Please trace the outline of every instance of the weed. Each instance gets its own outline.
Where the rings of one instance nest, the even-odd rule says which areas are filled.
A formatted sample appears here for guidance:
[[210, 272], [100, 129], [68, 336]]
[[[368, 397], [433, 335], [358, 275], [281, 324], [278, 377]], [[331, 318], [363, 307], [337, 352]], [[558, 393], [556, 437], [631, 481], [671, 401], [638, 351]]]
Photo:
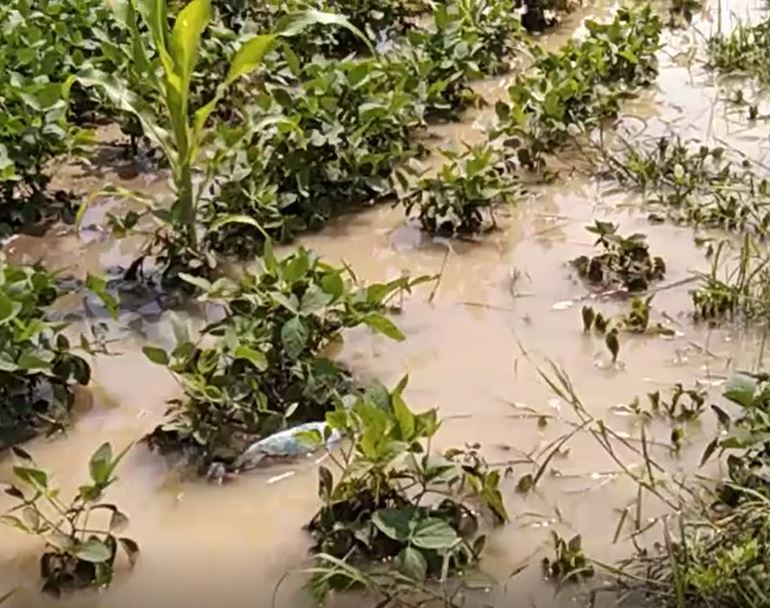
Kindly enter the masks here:
[[402, 173], [402, 186], [404, 190], [400, 201], [407, 215], [417, 208], [417, 217], [423, 229], [430, 233], [452, 235], [473, 235], [495, 227], [494, 208], [503, 204], [512, 202], [521, 192], [514, 170], [515, 165], [497, 150], [487, 144], [468, 148], [463, 154], [450, 151], [442, 152], [447, 160], [435, 177], [422, 176], [412, 187]]
[[579, 276], [587, 281], [590, 285], [603, 289], [621, 288], [630, 292], [646, 291], [650, 282], [662, 279], [665, 274], [665, 264], [662, 257], [650, 257], [645, 235], [636, 233], [624, 238], [617, 234], [618, 227], [615, 223], [598, 221], [586, 229], [598, 237], [594, 245], [600, 245], [604, 252], [594, 257], [580, 256], [570, 262], [577, 269]]
[[[442, 458], [430, 454], [430, 443], [440, 424], [435, 409], [415, 415], [403, 400], [404, 379], [392, 392], [378, 385], [347, 403], [340, 402], [327, 416], [328, 427], [350, 437], [350, 445], [337, 455], [330, 454], [341, 472], [336, 480], [328, 469], [321, 467], [319, 474], [319, 494], [324, 504], [308, 526], [316, 542], [312, 551], [320, 556], [309, 588], [321, 600], [333, 589], [354, 587], [361, 582], [346, 576], [342, 567], [324, 568], [329, 556], [364, 571], [391, 572], [396, 581], [403, 577], [419, 585], [428, 580], [443, 580], [477, 561], [484, 546], [485, 536], [479, 533], [480, 519], [477, 506], [487, 507], [497, 523], [508, 521], [499, 488], [500, 473], [489, 469], [477, 452], [478, 445], [462, 450], [450, 450]], [[309, 440], [319, 445], [324, 440], [318, 433]]]
[[[28, 454], [22, 450], [13, 448], [19, 463], [12, 469], [19, 485], [11, 485], [4, 491], [20, 503], [0, 518], [2, 522], [45, 541], [45, 550], [40, 561], [41, 575], [45, 582], [42, 590], [57, 595], [64, 591], [91, 586], [107, 587], [113, 579], [115, 559], [120, 545], [133, 566], [140, 548], [132, 538], [117, 536], [128, 523], [128, 518], [116, 505], [102, 501], [105, 492], [117, 479], [114, 475], [115, 469], [131, 445], [114, 456], [110, 444], [105, 442], [92, 456], [89, 463], [91, 483], [80, 486], [77, 494], [68, 504], [61, 501], [59, 489], [51, 486], [49, 473], [37, 466]], [[106, 525], [100, 525], [94, 521], [101, 512], [110, 517]]]
[[151, 445], [162, 450], [182, 451], [203, 472], [216, 462], [231, 466], [250, 443], [289, 425], [312, 420], [321, 420], [336, 398], [354, 389], [350, 374], [341, 366], [324, 356], [324, 350], [346, 328], [366, 326], [395, 340], [405, 339], [397, 327], [383, 314], [391, 301], [423, 279], [402, 278], [386, 283], [361, 286], [349, 269], [328, 266], [303, 248], [281, 260], [277, 260], [268, 246], [257, 274], [247, 273], [237, 282], [222, 278], [211, 284], [199, 278], [182, 275], [203, 291], [205, 299], [224, 305], [224, 317], [203, 329], [200, 339], [193, 342], [184, 328], [178, 328], [177, 344], [170, 354], [158, 347], [145, 347], [145, 353], [153, 362], [166, 366], [180, 382], [185, 396], [170, 402], [169, 419], [148, 437]]

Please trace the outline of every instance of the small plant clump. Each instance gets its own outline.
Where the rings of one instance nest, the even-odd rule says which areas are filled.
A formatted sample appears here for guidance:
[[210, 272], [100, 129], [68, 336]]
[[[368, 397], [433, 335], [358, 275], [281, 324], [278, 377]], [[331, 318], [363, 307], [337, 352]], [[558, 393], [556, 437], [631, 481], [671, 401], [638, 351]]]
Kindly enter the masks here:
[[582, 548], [582, 539], [579, 534], [567, 541], [554, 531], [550, 531], [554, 549], [554, 558], [547, 557], [543, 558], [542, 563], [545, 574], [559, 584], [575, 582], [585, 578], [591, 578], [594, 574], [594, 568], [590, 564]]
[[45, 311], [63, 292], [57, 285], [54, 277], [39, 267], [15, 266], [0, 258], [0, 448], [45, 429], [52, 431], [60, 428], [67, 420], [75, 398], [73, 384], [87, 385], [90, 381], [91, 371], [89, 364], [81, 357], [72, 353], [69, 339], [62, 333], [65, 325], [50, 321]]
[[[441, 457], [431, 454], [430, 445], [440, 423], [435, 409], [415, 414], [403, 400], [404, 379], [391, 393], [378, 385], [355, 397], [349, 397], [326, 416], [328, 427], [347, 436], [351, 443], [339, 453], [329, 454], [340, 470], [337, 478], [323, 466], [319, 472], [319, 495], [324, 504], [307, 527], [316, 541], [312, 551], [316, 558], [309, 587], [316, 597], [323, 600], [332, 589], [345, 589], [364, 586], [387, 597], [400, 590], [422, 590], [425, 583], [444, 580], [460, 573], [479, 559], [485, 543], [480, 509], [484, 509], [498, 525], [508, 520], [499, 487], [500, 473], [489, 468], [473, 446], [463, 450], [449, 450]], [[310, 440], [318, 445], [324, 442], [317, 432]]]
[[514, 201], [521, 191], [515, 172], [515, 163], [488, 144], [468, 148], [463, 154], [450, 151], [442, 151], [447, 160], [435, 176], [422, 176], [412, 187], [404, 176], [404, 191], [400, 201], [408, 216], [414, 210], [423, 230], [432, 234], [452, 235], [473, 235], [496, 228], [494, 213], [495, 208]]
[[714, 250], [711, 268], [708, 273], [698, 275], [700, 283], [698, 287], [690, 292], [696, 320], [703, 320], [715, 323], [724, 320], [742, 319], [747, 321], [764, 320], [770, 312], [770, 259], [757, 242], [747, 233], [741, 242], [740, 249], [734, 261], [723, 263], [723, 256], [727, 249], [727, 241], [721, 241]]
[[509, 90], [509, 101], [500, 101], [496, 107], [498, 123], [492, 130], [492, 136], [505, 136], [507, 144], [516, 149], [521, 164], [534, 170], [544, 166], [545, 156], [560, 149], [577, 134], [588, 132], [603, 120], [617, 115], [621, 100], [630, 96], [635, 88], [649, 84], [657, 73], [656, 53], [662, 28], [661, 20], [647, 4], [639, 8], [621, 8], [609, 25], [587, 20], [588, 36], [581, 42], [570, 41], [559, 53], [537, 52], [533, 65], [513, 83]]
[[45, 550], [40, 561], [40, 574], [44, 581], [43, 591], [59, 596], [62, 592], [87, 587], [107, 587], [112, 582], [119, 546], [133, 566], [139, 554], [139, 545], [130, 537], [118, 536], [128, 523], [128, 517], [114, 504], [103, 502], [104, 493], [117, 479], [113, 473], [131, 445], [115, 456], [109, 443], [104, 443], [92, 456], [89, 463], [91, 483], [80, 486], [77, 495], [68, 503], [61, 501], [60, 490], [51, 485], [50, 475], [35, 464], [30, 455], [18, 448], [13, 449], [18, 462], [13, 468], [16, 484], [9, 485], [5, 490], [6, 494], [18, 501], [17, 505], [0, 517], [2, 523], [39, 538], [45, 542]]
[[770, 85], [770, 69], [766, 60], [770, 50], [770, 19], [766, 19], [755, 25], [749, 25], [740, 23], [728, 34], [719, 33], [709, 38], [707, 49], [710, 67], [724, 74], [735, 75], [743, 75], [755, 78], [763, 85]]
[[659, 208], [675, 222], [703, 228], [717, 228], [739, 233], [750, 231], [764, 238], [770, 226], [770, 184], [767, 179], [758, 175], [748, 160], [735, 163], [728, 159], [724, 148], [689, 144], [679, 138], [662, 137], [653, 142], [632, 145], [626, 141], [624, 152], [617, 156], [603, 154], [603, 172], [612, 176], [622, 184], [633, 186], [644, 194], [645, 202], [655, 209]]
[[201, 290], [208, 301], [220, 302], [224, 308], [224, 317], [204, 328], [199, 339], [194, 343], [183, 327], [177, 327], [177, 343], [170, 353], [159, 347], [145, 347], [144, 352], [151, 361], [167, 367], [179, 381], [185, 396], [170, 402], [169, 419], [148, 436], [149, 444], [161, 450], [182, 451], [203, 473], [215, 465], [232, 466], [249, 444], [289, 425], [321, 419], [338, 397], [354, 389], [352, 378], [345, 368], [325, 356], [324, 351], [345, 329], [364, 325], [392, 339], [403, 340], [404, 336], [384, 314], [392, 300], [426, 278], [411, 280], [405, 277], [381, 284], [360, 285], [349, 270], [328, 265], [306, 250], [301, 249], [281, 260], [276, 259], [268, 246], [257, 274], [247, 273], [237, 282], [222, 278], [213, 283], [187, 275], [182, 276]]
[[673, 336], [675, 331], [659, 322], [651, 323], [651, 303], [653, 295], [646, 298], [634, 297], [630, 303], [630, 311], [626, 314], [609, 316], [589, 306], [584, 306], [581, 311], [584, 332], [588, 333], [593, 329], [596, 333], [603, 335], [610, 331], [615, 330], [638, 334]]
[[594, 245], [601, 246], [604, 252], [594, 257], [580, 256], [571, 261], [579, 276], [592, 286], [603, 290], [610, 289], [622, 289], [629, 292], [647, 291], [650, 283], [664, 278], [666, 269], [663, 259], [658, 256], [654, 257], [650, 255], [645, 235], [637, 233], [624, 237], [617, 234], [617, 224], [597, 220], [594, 226], [590, 226], [586, 229], [598, 237]]

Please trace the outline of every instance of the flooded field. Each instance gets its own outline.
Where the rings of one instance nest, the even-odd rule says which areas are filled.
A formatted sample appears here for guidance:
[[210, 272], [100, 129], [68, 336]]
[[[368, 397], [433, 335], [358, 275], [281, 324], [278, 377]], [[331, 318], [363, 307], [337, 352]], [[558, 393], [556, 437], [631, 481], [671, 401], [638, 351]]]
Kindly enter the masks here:
[[[388, 203], [334, 219], [327, 227], [298, 241], [331, 262], [345, 262], [365, 281], [392, 279], [402, 273], [439, 275], [438, 283], [422, 285], [405, 300], [397, 321], [407, 339], [397, 344], [359, 328], [346, 333], [337, 355], [357, 377], [380, 379], [389, 387], [408, 373], [407, 399], [417, 411], [436, 406], [444, 420], [433, 446], [436, 450], [478, 442], [487, 461], [511, 469], [501, 484], [511, 523], [490, 533], [478, 591], [465, 598], [469, 606], [549, 608], [584, 605], [586, 587], [570, 585], [558, 590], [543, 578], [540, 560], [551, 551], [551, 529], [568, 538], [579, 533], [590, 556], [608, 563], [628, 556], [630, 544], [614, 538], [621, 512], [636, 502], [637, 490], [591, 433], [576, 432], [547, 464], [535, 489], [525, 494], [516, 490], [520, 478], [537, 472], [545, 454], [578, 420], [572, 406], [552, 392], [537, 371], [552, 374], [551, 362], [566, 372], [589, 413], [623, 436], [638, 437], [639, 420], [619, 408], [658, 389], [664, 394], [675, 384], [701, 384], [716, 393], [734, 370], [760, 370], [765, 362], [764, 337], [728, 325], [715, 328], [693, 321], [690, 294], [693, 272], [707, 272], [710, 266], [690, 227], [651, 223], [641, 197], [588, 175], [577, 157], [574, 171], [565, 170], [554, 183], [533, 185], [525, 199], [498, 214], [499, 229], [476, 242], [428, 237]], [[109, 497], [131, 517], [130, 534], [141, 543], [141, 556], [131, 575], [122, 563], [110, 588], [52, 599], [39, 594], [39, 541], [9, 528], [0, 528], [0, 589], [16, 589], [8, 608], [178, 606], [201, 608], [210, 606], [299, 608], [314, 605], [301, 587], [311, 539], [302, 528], [318, 509], [316, 457], [261, 467], [220, 485], [194, 478], [137, 443], [123, 463]], [[173, 338], [167, 312], [151, 303], [109, 325], [114, 355], [94, 358], [91, 386], [79, 392], [74, 424], [62, 435], [31, 440], [24, 446], [68, 494], [83, 481], [89, 456], [104, 441], [118, 448], [139, 440], [163, 419], [167, 400], [180, 392], [167, 370], [148, 361], [140, 349], [147, 344], [170, 345]], [[722, 100], [725, 92], [702, 64], [704, 37], [735, 22], [763, 15], [759, 0], [737, 3], [724, 0], [697, 13], [692, 27], [666, 32], [656, 84], [625, 104], [617, 131], [632, 139], [674, 133], [711, 143], [722, 141], [762, 164], [770, 151], [766, 122], [747, 123], [734, 117]], [[581, 309], [587, 303], [611, 314], [627, 311], [627, 301], [588, 292], [568, 260], [592, 253], [595, 237], [584, 229], [598, 219], [619, 223], [621, 233], [645, 232], [652, 252], [666, 260], [666, 278], [653, 288], [652, 316], [675, 332], [667, 336], [623, 335], [614, 364], [602, 337], [582, 332]], [[130, 262], [137, 243], [117, 240], [93, 227], [124, 203], [104, 196], [88, 210], [82, 229], [58, 225], [42, 237], [17, 236], [4, 247], [11, 261], [29, 263], [38, 260], [77, 276]], [[716, 429], [716, 421], [708, 417], [686, 424], [680, 453], [671, 453], [669, 424], [659, 420], [646, 429], [654, 457], [670, 474], [685, 478], [718, 471], [698, 468], [702, 452]], [[148, 192], [164, 192], [166, 176], [143, 174], [126, 179], [108, 162], [99, 168], [63, 166], [55, 178], [80, 191], [95, 192], [107, 183]], [[490, 107], [469, 113], [462, 124], [437, 125], [431, 132], [436, 146], [478, 142], [511, 75], [477, 83]], [[607, 16], [612, 6], [592, 5], [580, 8], [543, 39], [546, 47], [556, 48], [577, 31], [583, 18]], [[82, 319], [70, 329], [75, 336], [90, 322], [78, 299], [61, 307]], [[329, 606], [366, 606], [368, 600], [357, 595], [331, 598]], [[638, 454], [619, 447], [620, 458], [633, 470], [643, 466]], [[10, 481], [11, 456], [0, 455], [0, 481]], [[658, 515], [665, 507], [650, 498], [642, 517]], [[200, 310], [185, 314], [202, 324]], [[11, 503], [0, 497], [0, 511]]]

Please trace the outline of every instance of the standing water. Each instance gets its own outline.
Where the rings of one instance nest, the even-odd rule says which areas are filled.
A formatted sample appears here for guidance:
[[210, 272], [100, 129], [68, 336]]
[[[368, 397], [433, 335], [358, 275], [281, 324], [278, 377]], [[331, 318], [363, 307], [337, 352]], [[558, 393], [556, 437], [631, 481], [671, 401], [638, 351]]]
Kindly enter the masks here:
[[[665, 391], [677, 382], [718, 387], [734, 369], [757, 369], [763, 356], [754, 336], [730, 330], [692, 323], [688, 279], [694, 271], [706, 271], [709, 265], [690, 228], [649, 224], [638, 196], [619, 191], [576, 170], [549, 185], [537, 187], [498, 221], [501, 228], [478, 243], [427, 238], [386, 204], [337, 219], [320, 232], [300, 240], [328, 261], [349, 263], [359, 277], [372, 282], [401, 275], [440, 274], [437, 287], [423, 286], [405, 301], [398, 323], [409, 339], [397, 344], [357, 329], [348, 333], [338, 355], [356, 375], [393, 384], [408, 373], [407, 399], [418, 410], [436, 406], [444, 420], [435, 449], [479, 443], [488, 462], [513, 468], [502, 488], [512, 523], [492, 533], [481, 570], [496, 582], [473, 601], [490, 606], [574, 606], [577, 589], [556, 589], [543, 580], [539, 560], [550, 548], [550, 529], [568, 537], [580, 533], [587, 552], [606, 563], [629, 555], [629, 545], [612, 542], [620, 511], [634, 501], [637, 486], [621, 475], [593, 438], [577, 433], [550, 462], [535, 490], [522, 495], [515, 482], [538, 467], [525, 461], [570, 429], [571, 407], [551, 392], [536, 372], [553, 362], [568, 374], [591, 415], [607, 420], [617, 432], [631, 432], [638, 423], [617, 407], [655, 390]], [[56, 600], [39, 593], [39, 540], [0, 527], [0, 590], [16, 588], [8, 608], [67, 607], [298, 607], [313, 605], [301, 587], [310, 539], [303, 528], [318, 508], [316, 459], [274, 464], [252, 471], [220, 486], [199, 480], [175, 469], [140, 443], [125, 459], [108, 497], [131, 516], [130, 534], [141, 543], [142, 554], [131, 575], [121, 565], [109, 590], [84, 591]], [[162, 420], [167, 402], [179, 389], [166, 370], [147, 361], [140, 348], [149, 343], [170, 344], [171, 332], [166, 314], [150, 308], [120, 321], [120, 340], [110, 346], [115, 355], [94, 359], [92, 385], [79, 394], [75, 422], [64, 435], [30, 441], [24, 446], [68, 494], [82, 482], [89, 455], [105, 440], [118, 448], [137, 441]], [[635, 136], [674, 133], [710, 141], [721, 140], [760, 162], [767, 153], [766, 128], [734, 124], [723, 106], [713, 78], [696, 58], [711, 31], [757, 15], [760, 7], [723, 0], [696, 16], [695, 27], [668, 32], [656, 85], [625, 106], [621, 128]], [[655, 295], [653, 309], [675, 332], [673, 336], [633, 336], [622, 340], [618, 363], [613, 365], [603, 339], [581, 333], [580, 312], [588, 293], [566, 261], [592, 251], [593, 238], [584, 228], [598, 219], [618, 222], [621, 233], [646, 232], [651, 251], [667, 260], [666, 278]], [[129, 261], [135, 244], [64, 228], [39, 238], [17, 237], [5, 248], [12, 261], [29, 262], [42, 258], [49, 268], [64, 268], [79, 274]], [[126, 179], [108, 169], [97, 173], [63, 166], [57, 179], [80, 189], [98, 190], [106, 181], [141, 190], [161, 193], [167, 187], [163, 177]], [[680, 455], [658, 458], [670, 471], [692, 476], [714, 427], [704, 419], [702, 427], [689, 429]], [[494, 112], [489, 108], [470, 113], [462, 124], [440, 125], [432, 131], [437, 145], [479, 141]], [[543, 44], [557, 49], [587, 16], [603, 17], [610, 7], [592, 6], [576, 11]], [[503, 95], [510, 76], [478, 82], [478, 90], [492, 103]], [[83, 224], [96, 224], [119, 203], [107, 201], [91, 209]], [[589, 302], [611, 313], [625, 311], [627, 304], [608, 298]], [[10, 455], [2, 455], [0, 481], [11, 481]], [[352, 605], [366, 605], [362, 598], [344, 599]], [[666, 429], [660, 426], [658, 441], [667, 442]], [[11, 504], [0, 498], [0, 510]]]

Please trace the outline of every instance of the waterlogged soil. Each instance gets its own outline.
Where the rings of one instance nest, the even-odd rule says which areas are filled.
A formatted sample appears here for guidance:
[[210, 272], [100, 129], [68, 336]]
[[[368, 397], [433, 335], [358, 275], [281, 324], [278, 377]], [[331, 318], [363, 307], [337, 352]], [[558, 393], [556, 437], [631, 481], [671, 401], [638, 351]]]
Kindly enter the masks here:
[[[361, 377], [378, 377], [389, 385], [409, 373], [408, 402], [418, 410], [436, 406], [445, 420], [434, 447], [438, 449], [479, 442], [488, 461], [514, 468], [502, 487], [512, 523], [492, 533], [481, 569], [494, 582], [468, 597], [468, 606], [580, 606], [580, 587], [555, 588], [543, 580], [539, 560], [550, 551], [550, 529], [568, 537], [580, 532], [588, 554], [607, 563], [629, 554], [627, 542], [612, 543], [620, 511], [635, 502], [636, 485], [616, 472], [618, 467], [590, 435], [577, 433], [549, 463], [535, 490], [524, 496], [516, 491], [517, 480], [538, 467], [526, 462], [570, 429], [576, 415], [544, 385], [537, 372], [553, 362], [570, 376], [589, 413], [630, 437], [639, 437], [638, 419], [617, 414], [616, 406], [679, 382], [690, 385], [700, 381], [715, 392], [733, 370], [762, 367], [762, 352], [756, 336], [730, 328], [712, 328], [692, 323], [688, 277], [709, 267], [689, 228], [650, 224], [638, 198], [575, 172], [550, 185], [533, 187], [530, 194], [498, 218], [502, 228], [477, 243], [428, 238], [404, 222], [401, 210], [384, 205], [340, 218], [323, 231], [301, 240], [332, 262], [346, 261], [363, 280], [380, 280], [401, 274], [441, 274], [437, 289], [425, 285], [405, 301], [398, 322], [408, 339], [398, 344], [359, 330], [348, 333], [338, 355]], [[56, 601], [39, 594], [39, 542], [7, 527], [0, 530], [0, 590], [17, 589], [9, 607], [133, 608], [139, 606], [303, 607], [313, 605], [301, 588], [310, 539], [302, 529], [318, 507], [315, 459], [271, 465], [219, 487], [184, 475], [140, 444], [125, 459], [108, 497], [132, 518], [127, 532], [141, 544], [142, 555], [132, 574], [121, 561], [113, 585], [104, 592], [81, 592]], [[171, 341], [168, 317], [151, 303], [112, 326], [114, 355], [93, 360], [93, 385], [80, 395], [75, 422], [65, 435], [33, 440], [25, 446], [68, 495], [84, 480], [89, 455], [105, 440], [119, 447], [138, 440], [162, 419], [166, 400], [179, 392], [173, 378], [142, 356], [141, 345]], [[703, 36], [737, 18], [757, 14], [757, 7], [725, 2], [696, 17], [698, 28], [669, 33], [657, 86], [629, 104], [624, 125], [632, 135], [675, 132], [712, 141], [719, 137], [759, 161], [768, 152], [767, 126], [728, 113], [714, 80], [696, 58]], [[598, 218], [618, 222], [622, 233], [647, 232], [652, 253], [665, 258], [668, 270], [653, 299], [653, 317], [677, 331], [672, 338], [622, 335], [618, 363], [613, 365], [602, 338], [583, 334], [580, 310], [586, 302], [606, 312], [623, 312], [628, 305], [611, 298], [590, 297], [566, 261], [592, 251], [592, 236], [583, 228]], [[6, 247], [10, 259], [27, 262], [43, 259], [47, 265], [80, 275], [129, 261], [137, 243], [115, 241], [93, 226], [124, 203], [101, 196], [88, 213], [82, 231], [58, 227], [41, 238], [17, 237]], [[647, 429], [653, 457], [669, 471], [692, 478], [716, 424], [708, 415], [686, 427], [681, 455], [669, 451], [671, 426], [659, 420]], [[62, 167], [57, 179], [83, 190], [97, 191], [108, 182], [156, 194], [168, 189], [164, 175], [133, 175], [118, 162]], [[472, 113], [463, 124], [436, 128], [437, 142], [477, 141], [489, 109]], [[582, 17], [607, 12], [596, 6], [576, 12], [544, 43], [555, 48], [579, 27]], [[479, 83], [480, 90], [492, 101], [504, 91], [506, 77]], [[333, 598], [332, 606], [368, 606], [366, 597]], [[619, 446], [617, 456], [633, 470], [642, 459]], [[10, 455], [0, 455], [0, 481], [10, 480]], [[75, 334], [92, 322], [74, 302], [69, 305], [84, 318], [72, 328]], [[662, 511], [652, 499], [643, 504], [644, 519]]]

